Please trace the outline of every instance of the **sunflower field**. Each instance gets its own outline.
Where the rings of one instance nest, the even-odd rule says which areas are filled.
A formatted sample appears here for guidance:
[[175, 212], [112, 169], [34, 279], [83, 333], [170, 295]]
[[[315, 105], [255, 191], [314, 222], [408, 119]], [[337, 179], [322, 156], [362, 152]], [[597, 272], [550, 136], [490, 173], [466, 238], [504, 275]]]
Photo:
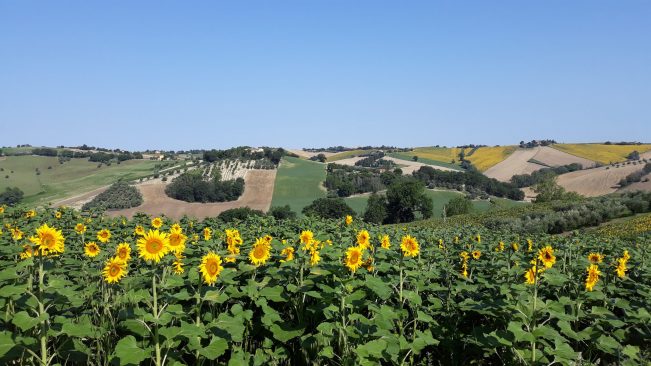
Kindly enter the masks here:
[[0, 209], [0, 363], [10, 365], [327, 365], [606, 364], [640, 365], [651, 361], [651, 275], [648, 233], [629, 240], [592, 234], [524, 237], [510, 232], [494, 232], [472, 225], [431, 228], [370, 225], [349, 217], [338, 220], [303, 219], [279, 222], [270, 217], [255, 217], [229, 225], [215, 219], [172, 221], [164, 217], [137, 216], [131, 219], [90, 216], [71, 209], [24, 210], [4, 207]]

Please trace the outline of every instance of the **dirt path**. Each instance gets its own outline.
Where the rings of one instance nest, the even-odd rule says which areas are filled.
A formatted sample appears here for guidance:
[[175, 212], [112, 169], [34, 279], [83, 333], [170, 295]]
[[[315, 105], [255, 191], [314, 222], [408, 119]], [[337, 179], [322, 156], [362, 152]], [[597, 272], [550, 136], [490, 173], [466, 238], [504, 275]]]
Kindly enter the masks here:
[[153, 215], [165, 215], [174, 219], [178, 219], [185, 215], [198, 218], [213, 217], [226, 210], [234, 208], [247, 207], [258, 210], [267, 211], [270, 207], [273, 194], [276, 170], [249, 170], [245, 176], [245, 190], [241, 197], [235, 201], [215, 203], [190, 203], [173, 199], [167, 196], [164, 191], [166, 184], [162, 182], [147, 182], [137, 185], [143, 196], [145, 202], [138, 207], [127, 209], [107, 212], [108, 215], [113, 217], [123, 215], [131, 218], [135, 213], [141, 212]]
[[81, 209], [84, 204], [90, 201], [96, 196], [106, 190], [110, 186], [104, 186], [88, 192], [61, 200], [54, 203], [52, 207], [58, 207], [65, 206], [77, 209]]

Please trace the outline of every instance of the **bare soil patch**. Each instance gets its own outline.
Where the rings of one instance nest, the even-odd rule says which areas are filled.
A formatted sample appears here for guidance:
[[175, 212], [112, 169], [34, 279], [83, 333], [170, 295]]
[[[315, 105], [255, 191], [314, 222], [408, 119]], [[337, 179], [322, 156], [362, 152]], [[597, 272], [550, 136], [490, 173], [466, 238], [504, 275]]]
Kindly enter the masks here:
[[190, 203], [170, 198], [164, 192], [166, 183], [159, 181], [150, 181], [135, 185], [143, 195], [144, 203], [138, 207], [107, 212], [108, 215], [113, 217], [123, 215], [131, 218], [135, 213], [141, 212], [152, 215], [164, 215], [174, 219], [178, 219], [185, 215], [198, 218], [213, 217], [229, 209], [243, 207], [248, 207], [266, 212], [270, 207], [272, 199], [275, 179], [277, 170], [248, 170], [245, 175], [245, 190], [241, 197], [236, 201], [213, 203]]
[[319, 154], [323, 154], [327, 157], [326, 158], [335, 154], [336, 153], [328, 152], [310, 152], [299, 149], [288, 149], [286, 150], [297, 155], [300, 157], [308, 159], [312, 157], [316, 156]]
[[621, 165], [618, 167], [611, 166], [582, 170], [560, 175], [557, 179], [558, 184], [569, 191], [573, 191], [588, 197], [597, 196], [612, 193], [618, 190], [618, 184], [621, 179], [634, 172], [640, 170], [642, 166], [640, 164], [634, 165]]
[[399, 165], [401, 169], [405, 175], [411, 175], [414, 171], [418, 170], [423, 166], [428, 166], [435, 169], [446, 171], [458, 171], [458, 170], [440, 166], [427, 164], [423, 163], [399, 159], [393, 157], [385, 156], [381, 159], [392, 161]]
[[595, 166], [595, 162], [591, 160], [586, 159], [546, 146], [539, 148], [538, 152], [534, 155], [533, 159], [542, 163], [546, 165], [555, 167], [556, 166], [569, 165], [567, 164], [577, 163], [582, 165], [584, 169], [590, 168]]
[[546, 167], [542, 165], [528, 162], [540, 151], [540, 147], [530, 149], [519, 149], [515, 151], [504, 160], [485, 171], [484, 174], [490, 178], [494, 178], [500, 181], [507, 182], [510, 180], [513, 175], [528, 174]]

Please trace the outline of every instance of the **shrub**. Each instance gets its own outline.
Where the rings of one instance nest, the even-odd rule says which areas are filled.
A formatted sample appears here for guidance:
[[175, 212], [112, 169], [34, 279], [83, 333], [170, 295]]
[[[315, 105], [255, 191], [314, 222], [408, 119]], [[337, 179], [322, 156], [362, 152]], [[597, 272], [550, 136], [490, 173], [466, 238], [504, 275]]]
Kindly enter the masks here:
[[232, 222], [236, 220], [240, 220], [241, 221], [245, 219], [250, 216], [264, 216], [264, 213], [261, 211], [252, 209], [248, 207], [244, 207], [240, 208], [236, 208], [227, 210], [219, 214], [218, 217], [221, 220], [225, 222]]
[[366, 210], [363, 216], [364, 221], [372, 223], [381, 224], [387, 219], [387, 204], [386, 197], [376, 193], [372, 193], [368, 200]]
[[[19, 203], [22, 199], [24, 195], [23, 191], [17, 187], [7, 187], [3, 193], [0, 193], [0, 205], [8, 205], [12, 206]], [[5, 177], [8, 178], [8, 176]]]
[[273, 207], [269, 210], [268, 215], [273, 216], [276, 220], [280, 220], [295, 219], [297, 215], [294, 211], [292, 211], [290, 206], [288, 205], [284, 205], [286, 206], [279, 206]]
[[302, 213], [308, 216], [315, 216], [323, 218], [339, 219], [348, 215], [354, 216], [355, 214], [354, 210], [349, 206], [345, 202], [342, 198], [319, 198], [311, 203], [311, 204], [303, 208]]
[[470, 212], [472, 206], [472, 202], [470, 200], [467, 196], [459, 196], [461, 197], [456, 197], [449, 201], [445, 207], [445, 216], [453, 216], [463, 214]]

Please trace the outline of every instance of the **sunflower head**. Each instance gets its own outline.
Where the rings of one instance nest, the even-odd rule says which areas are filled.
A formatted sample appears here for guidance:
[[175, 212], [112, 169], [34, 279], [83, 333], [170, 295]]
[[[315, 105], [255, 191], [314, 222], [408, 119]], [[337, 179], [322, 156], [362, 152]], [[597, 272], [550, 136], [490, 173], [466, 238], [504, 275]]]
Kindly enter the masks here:
[[58, 211], [56, 211], [54, 215], [56, 219], [60, 219], [62, 216], [62, 212]]
[[475, 251], [472, 251], [471, 256], [472, 254], [473, 259], [478, 260], [480, 259], [481, 255], [481, 251], [477, 250], [473, 250]]
[[264, 264], [270, 257], [270, 247], [264, 239], [258, 239], [249, 253], [249, 258], [251, 263], [257, 266]]
[[38, 244], [40, 251], [45, 254], [51, 254], [62, 253], [64, 250], [64, 243], [65, 239], [61, 231], [44, 224], [36, 230], [36, 239], [35, 243]]
[[312, 241], [314, 236], [312, 231], [306, 230], [304, 231], [302, 231], [300, 235], [300, 242], [306, 245], [310, 244]]
[[85, 227], [87, 226], [82, 223], [77, 223], [75, 226], [75, 231], [79, 234], [84, 234], [87, 228]]
[[318, 250], [312, 250], [310, 254], [310, 264], [313, 266], [317, 265], [320, 261], [321, 259], [320, 254]]
[[358, 268], [363, 265], [363, 250], [359, 247], [349, 247], [346, 252], [345, 265], [351, 272], [355, 273]]
[[204, 256], [200, 265], [199, 264], [199, 269], [206, 284], [212, 285], [216, 282], [217, 278], [223, 269], [221, 257], [213, 252], [210, 252]]
[[418, 241], [413, 236], [407, 235], [402, 238], [401, 245], [401, 249], [404, 256], [408, 257], [412, 257], [416, 256], [420, 253], [420, 249]]
[[350, 225], [353, 221], [353, 219], [351, 215], [347, 215], [345, 218], [345, 223], [346, 225]]
[[295, 258], [294, 257], [295, 250], [292, 246], [284, 248], [281, 252], [281, 255], [285, 257], [285, 259], [282, 259], [281, 262], [291, 261]]
[[176, 253], [181, 253], [184, 251], [187, 238], [187, 236], [182, 233], [181, 229], [176, 230], [172, 229], [169, 234], [169, 242], [170, 250]]
[[530, 285], [531, 285], [535, 284], [536, 278], [537, 267], [534, 265], [528, 270], [527, 271], [524, 276], [525, 278], [525, 282]]
[[136, 235], [143, 236], [145, 235], [145, 231], [142, 225], [137, 225], [134, 230], [134, 232]]
[[100, 242], [105, 243], [109, 241], [111, 237], [111, 232], [107, 229], [101, 229], [97, 234], [97, 238]]
[[589, 261], [594, 264], [602, 263], [604, 258], [604, 255], [600, 253], [596, 253], [592, 252], [594, 253], [589, 253], [588, 258]]
[[595, 264], [591, 264], [586, 270], [587, 271], [587, 275], [585, 283], [586, 290], [588, 291], [592, 291], [599, 279], [599, 276], [601, 273], [598, 268], [599, 267]]
[[159, 232], [159, 230], [149, 230], [146, 234], [137, 241], [137, 245], [139, 252], [139, 256], [146, 261], [153, 261], [158, 263], [163, 256], [170, 250], [169, 245], [169, 239], [167, 234]]
[[103, 274], [104, 278], [107, 283], [116, 283], [121, 279], [127, 274], [126, 263], [117, 258], [112, 258], [107, 261], [105, 266], [103, 270]]
[[390, 240], [390, 239], [389, 235], [383, 235], [381, 239], [381, 247], [384, 249], [389, 249], [391, 245]]
[[548, 245], [548, 246], [545, 247], [539, 250], [538, 254], [538, 258], [545, 268], [550, 268], [555, 264], [556, 258], [554, 255], [554, 251], [552, 247]]
[[370, 247], [370, 235], [367, 230], [362, 230], [358, 232], [357, 237], [357, 242], [358, 246], [364, 249], [366, 249]]
[[179, 223], [175, 223], [171, 226], [170, 230], [179, 231], [183, 232], [182, 231], [182, 229]]
[[95, 257], [100, 253], [100, 249], [98, 245], [94, 242], [88, 242], [90, 243], [86, 243], [84, 247], [84, 251], [85, 255], [91, 258]]
[[155, 229], [159, 229], [163, 224], [163, 220], [159, 217], [156, 217], [151, 220], [151, 224]]
[[120, 243], [116, 249], [115, 259], [116, 258], [124, 262], [126, 262], [131, 258], [130, 254], [131, 252], [131, 248], [129, 244], [127, 243]]
[[203, 229], [203, 234], [205, 242], [206, 241], [210, 240], [212, 236], [212, 229], [208, 227], [207, 227]]

